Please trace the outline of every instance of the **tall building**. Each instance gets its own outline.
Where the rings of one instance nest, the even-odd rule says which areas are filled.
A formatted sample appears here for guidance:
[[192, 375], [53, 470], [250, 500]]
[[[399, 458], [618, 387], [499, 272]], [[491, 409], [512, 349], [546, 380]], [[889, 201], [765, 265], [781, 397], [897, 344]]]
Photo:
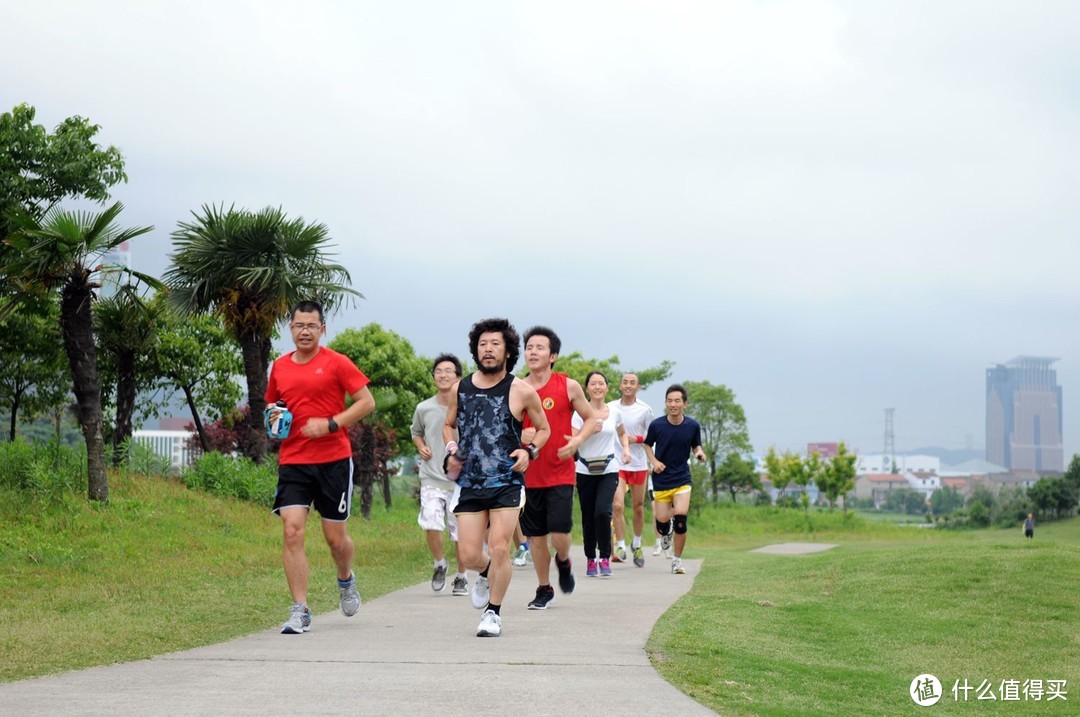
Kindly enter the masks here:
[[1062, 438], [1062, 389], [1057, 383], [1056, 371], [1050, 367], [1058, 358], [1019, 356], [1006, 363], [987, 369], [986, 390], [986, 461], [1014, 470], [1064, 471], [1064, 456]]

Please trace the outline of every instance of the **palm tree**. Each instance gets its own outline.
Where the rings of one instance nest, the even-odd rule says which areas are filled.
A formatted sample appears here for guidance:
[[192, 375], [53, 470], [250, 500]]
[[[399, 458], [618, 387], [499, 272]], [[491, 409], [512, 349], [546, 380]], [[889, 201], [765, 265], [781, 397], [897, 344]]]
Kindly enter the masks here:
[[182, 222], [172, 235], [176, 251], [172, 255], [173, 265], [163, 277], [170, 290], [170, 299], [178, 309], [193, 314], [212, 312], [218, 314], [241, 349], [248, 392], [251, 457], [260, 462], [266, 453], [266, 437], [262, 428], [262, 408], [273, 336], [292, 305], [302, 300], [316, 300], [329, 311], [344, 299], [363, 296], [348, 286], [352, 278], [343, 266], [328, 262], [328, 229], [321, 223], [305, 223], [302, 218], [289, 220], [280, 208], [266, 208], [257, 213], [205, 205], [192, 222]]
[[[10, 250], [5, 252], [2, 271], [15, 296], [3, 308], [4, 312], [14, 310], [19, 298], [37, 296], [60, 290], [60, 323], [64, 346], [71, 369], [79, 420], [86, 444], [87, 454], [89, 499], [97, 501], [108, 501], [108, 484], [105, 470], [102, 430], [100, 382], [97, 368], [92, 316], [92, 306], [102, 273], [101, 259], [104, 253], [137, 236], [151, 231], [154, 227], [120, 228], [114, 224], [124, 206], [119, 201], [100, 213], [66, 211], [56, 207], [49, 210], [40, 220], [27, 213], [13, 213], [16, 231], [6, 239]], [[162, 286], [155, 278], [125, 269], [152, 287]]]
[[113, 466], [119, 466], [126, 461], [125, 443], [132, 437], [135, 402], [139, 387], [137, 363], [155, 344], [160, 323], [160, 309], [158, 305], [144, 301], [133, 284], [126, 284], [115, 295], [99, 300], [94, 311], [95, 330], [100, 348], [115, 361], [115, 372], [105, 371], [106, 376], [115, 373], [116, 389], [116, 422], [112, 432]]

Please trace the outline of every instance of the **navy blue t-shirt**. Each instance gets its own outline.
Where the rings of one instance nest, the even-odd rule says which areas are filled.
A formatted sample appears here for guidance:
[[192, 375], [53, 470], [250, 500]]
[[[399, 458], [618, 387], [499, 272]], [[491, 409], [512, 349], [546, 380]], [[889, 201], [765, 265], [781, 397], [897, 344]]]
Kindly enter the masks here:
[[701, 445], [701, 437], [700, 426], [694, 419], [684, 416], [682, 423], [675, 425], [671, 424], [666, 416], [662, 416], [650, 422], [644, 442], [652, 448], [655, 458], [666, 466], [662, 473], [654, 473], [652, 479], [654, 490], [667, 490], [691, 484], [691, 475], [688, 462], [694, 448]]

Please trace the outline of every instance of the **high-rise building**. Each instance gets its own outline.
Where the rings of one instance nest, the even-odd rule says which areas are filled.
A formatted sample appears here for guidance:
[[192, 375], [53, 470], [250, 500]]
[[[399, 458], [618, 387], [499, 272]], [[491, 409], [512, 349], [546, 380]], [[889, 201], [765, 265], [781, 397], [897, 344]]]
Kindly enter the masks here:
[[1045, 357], [1019, 356], [1006, 363], [987, 369], [986, 388], [986, 461], [1014, 470], [1064, 471], [1064, 455], [1062, 439], [1062, 389], [1057, 383], [1056, 371], [1050, 366], [1059, 359]]

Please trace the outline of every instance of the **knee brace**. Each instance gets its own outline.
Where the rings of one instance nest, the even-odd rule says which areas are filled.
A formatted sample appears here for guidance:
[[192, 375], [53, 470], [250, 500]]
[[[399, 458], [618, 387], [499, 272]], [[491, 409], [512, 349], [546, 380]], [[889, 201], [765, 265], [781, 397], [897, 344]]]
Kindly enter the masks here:
[[670, 521], [666, 522], [662, 522], [656, 519], [655, 525], [658, 535], [671, 535], [671, 525]]
[[673, 529], [675, 534], [687, 534], [687, 515], [680, 515], [676, 514], [673, 518]]

